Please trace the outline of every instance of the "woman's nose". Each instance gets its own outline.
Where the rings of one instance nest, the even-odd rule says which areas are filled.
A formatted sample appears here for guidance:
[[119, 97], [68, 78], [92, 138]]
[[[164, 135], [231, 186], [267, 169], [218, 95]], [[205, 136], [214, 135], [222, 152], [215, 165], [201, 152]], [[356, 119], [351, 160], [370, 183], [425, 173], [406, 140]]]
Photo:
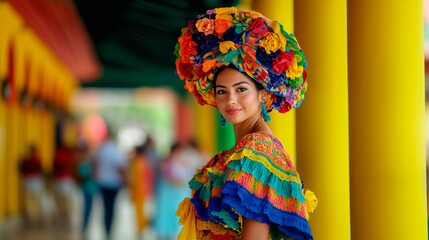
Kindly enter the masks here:
[[228, 103], [231, 104], [235, 104], [237, 103], [237, 99], [235, 94], [233, 93], [229, 93], [228, 96]]

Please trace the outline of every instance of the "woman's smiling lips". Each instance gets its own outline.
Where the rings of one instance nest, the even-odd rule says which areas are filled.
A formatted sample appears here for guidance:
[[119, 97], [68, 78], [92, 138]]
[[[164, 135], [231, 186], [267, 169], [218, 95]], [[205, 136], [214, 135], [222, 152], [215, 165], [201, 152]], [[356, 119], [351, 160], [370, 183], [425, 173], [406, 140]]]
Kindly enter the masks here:
[[241, 111], [241, 109], [229, 109], [225, 111], [230, 115], [233, 115]]

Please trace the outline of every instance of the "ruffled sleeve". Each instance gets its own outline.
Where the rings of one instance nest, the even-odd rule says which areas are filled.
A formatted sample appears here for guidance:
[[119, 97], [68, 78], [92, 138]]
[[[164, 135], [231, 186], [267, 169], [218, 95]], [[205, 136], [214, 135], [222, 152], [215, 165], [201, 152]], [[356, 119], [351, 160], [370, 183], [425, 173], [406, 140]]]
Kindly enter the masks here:
[[265, 223], [270, 224], [270, 235], [276, 239], [278, 235], [287, 238], [300, 239], [304, 240], [313, 239], [311, 231], [307, 221], [305, 205], [305, 198], [302, 189], [302, 183], [299, 175], [292, 164], [288, 155], [284, 150], [280, 142], [271, 134], [266, 132], [247, 135], [236, 147], [235, 151], [228, 159], [226, 165], [228, 166], [223, 178], [224, 184], [220, 196], [222, 208], [231, 213], [236, 213], [245, 218], [256, 220]]

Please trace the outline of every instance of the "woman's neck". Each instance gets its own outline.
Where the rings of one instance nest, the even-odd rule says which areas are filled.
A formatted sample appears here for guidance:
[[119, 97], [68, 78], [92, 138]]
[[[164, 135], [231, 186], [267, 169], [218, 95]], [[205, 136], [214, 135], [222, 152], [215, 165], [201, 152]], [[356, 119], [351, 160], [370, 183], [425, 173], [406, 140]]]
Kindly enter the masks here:
[[256, 116], [255, 118], [251, 118], [246, 120], [239, 124], [233, 125], [234, 129], [235, 139], [235, 143], [234, 148], [244, 136], [250, 133], [258, 132], [263, 131], [271, 132], [271, 130], [270, 129], [261, 116]]

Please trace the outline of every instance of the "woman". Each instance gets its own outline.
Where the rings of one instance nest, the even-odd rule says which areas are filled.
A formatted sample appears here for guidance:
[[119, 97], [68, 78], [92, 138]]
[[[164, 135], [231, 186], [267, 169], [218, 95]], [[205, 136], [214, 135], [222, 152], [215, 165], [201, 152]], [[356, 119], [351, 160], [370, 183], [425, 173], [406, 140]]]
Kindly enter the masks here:
[[233, 124], [235, 136], [235, 144], [231, 149], [221, 152], [212, 158], [193, 178], [189, 183], [193, 196], [182, 201], [176, 213], [183, 227], [178, 239], [313, 239], [308, 222], [308, 212], [312, 212], [317, 204], [317, 200], [312, 192], [303, 190], [303, 184], [289, 157], [266, 123], [270, 118], [267, 112], [274, 109], [284, 113], [301, 105], [307, 85], [305, 69], [307, 65], [304, 56], [294, 36], [286, 33], [278, 22], [273, 22], [256, 12], [239, 11], [235, 8], [220, 8], [211, 10], [193, 20], [183, 29], [176, 51], [176, 68], [178, 76], [185, 81], [186, 88], [195, 95], [201, 105], [207, 104], [216, 107], [221, 113], [221, 125]]
[[145, 145], [139, 145], [141, 146], [136, 146], [134, 152], [135, 156], [132, 158], [130, 166], [130, 184], [131, 198], [133, 202], [135, 207], [135, 211], [137, 222], [137, 230], [139, 238], [142, 238], [144, 229], [150, 224], [150, 219], [148, 219], [144, 211], [145, 205], [152, 196], [153, 192], [153, 172], [149, 162], [149, 160], [145, 153], [146, 147]]

